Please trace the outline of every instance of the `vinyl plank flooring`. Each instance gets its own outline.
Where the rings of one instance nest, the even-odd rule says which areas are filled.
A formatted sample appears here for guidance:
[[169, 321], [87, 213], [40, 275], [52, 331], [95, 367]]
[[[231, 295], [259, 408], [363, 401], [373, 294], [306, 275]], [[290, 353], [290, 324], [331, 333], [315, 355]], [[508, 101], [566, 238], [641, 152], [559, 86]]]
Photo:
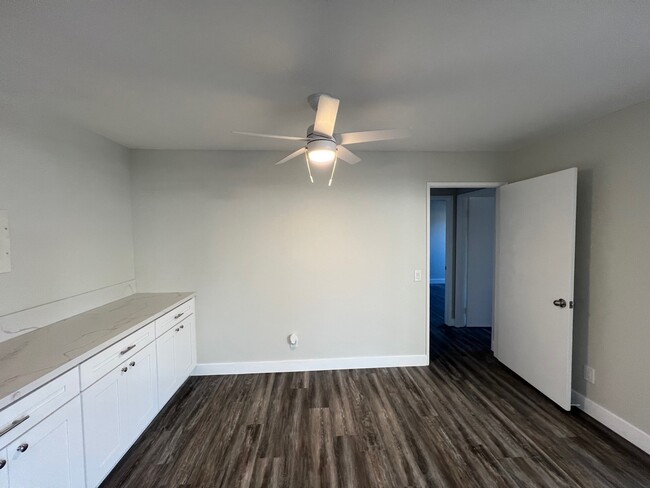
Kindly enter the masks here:
[[472, 487], [609, 487], [642, 488], [650, 486], [650, 457], [580, 412], [565, 413], [495, 360], [489, 351], [490, 329], [456, 329], [443, 326], [431, 328], [431, 363], [429, 367], [270, 374], [190, 378], [103, 483], [102, 487], [139, 488], [153, 487], [188, 488], [275, 487], [279, 488]]

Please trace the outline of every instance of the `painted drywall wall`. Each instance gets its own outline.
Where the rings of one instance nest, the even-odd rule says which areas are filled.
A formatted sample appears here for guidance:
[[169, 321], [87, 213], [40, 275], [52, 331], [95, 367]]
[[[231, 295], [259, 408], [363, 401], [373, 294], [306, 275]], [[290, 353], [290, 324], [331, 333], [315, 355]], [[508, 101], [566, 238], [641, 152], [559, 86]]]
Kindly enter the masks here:
[[[427, 258], [426, 235], [427, 181], [491, 181], [500, 179], [504, 154], [458, 153], [359, 153], [364, 161], [354, 166], [340, 164], [333, 187], [327, 188], [328, 174], [316, 171], [316, 184], [309, 184], [304, 161], [297, 160], [278, 167], [273, 164], [287, 153], [226, 151], [159, 151], [137, 150], [132, 152], [132, 169], [137, 289], [141, 291], [195, 290], [197, 294], [198, 362], [209, 363], [426, 354], [426, 280], [414, 282], [414, 269], [426, 270]], [[299, 347], [291, 351], [286, 337], [294, 331], [299, 337]]]
[[[575, 166], [579, 168], [578, 178], [574, 334], [573, 388], [587, 397], [646, 432], [650, 434], [650, 299], [650, 218], [650, 101], [615, 113], [583, 127], [546, 139], [513, 154], [509, 176], [513, 181]], [[582, 376], [585, 363], [596, 369], [595, 384], [586, 383]]]
[[[471, 192], [468, 197], [467, 256], [466, 325], [472, 327], [491, 327], [493, 318], [495, 249], [495, 196], [476, 196]], [[488, 190], [494, 195], [494, 189]]]
[[[11, 245], [11, 272], [0, 274], [0, 341], [33, 326], [35, 322], [10, 321], [17, 329], [5, 330], [5, 317], [24, 311], [29, 314], [36, 307], [59, 302], [74, 297], [72, 308], [58, 308], [54, 320], [79, 312], [78, 308], [86, 303], [78, 296], [133, 280], [134, 275], [129, 163], [126, 149], [103, 138], [43, 112], [37, 112], [16, 106], [6, 99], [0, 99], [0, 209], [8, 210]], [[40, 317], [45, 323], [48, 317]]]
[[447, 212], [445, 200], [441, 200], [431, 199], [430, 227], [430, 247], [431, 251], [430, 258], [430, 283], [445, 283], [446, 247], [446, 220]]
[[492, 316], [495, 244], [495, 188], [478, 189], [459, 189], [456, 198], [457, 211], [456, 216], [456, 257], [455, 270], [456, 274], [455, 326], [492, 327]]

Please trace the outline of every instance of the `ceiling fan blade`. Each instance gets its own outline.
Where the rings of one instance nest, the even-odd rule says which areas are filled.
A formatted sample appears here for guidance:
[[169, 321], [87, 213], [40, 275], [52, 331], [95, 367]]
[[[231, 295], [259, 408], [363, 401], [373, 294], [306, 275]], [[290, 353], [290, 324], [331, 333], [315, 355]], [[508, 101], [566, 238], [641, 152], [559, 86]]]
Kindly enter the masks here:
[[278, 139], [296, 141], [308, 141], [308, 139], [303, 137], [286, 136], [280, 135], [265, 134], [248, 132], [233, 131], [232, 134], [245, 135], [260, 137]]
[[354, 144], [386, 140], [405, 138], [409, 136], [409, 131], [397, 129], [388, 129], [384, 130], [377, 130], [345, 133], [337, 134], [335, 138], [339, 144]]
[[337, 145], [337, 152], [338, 158], [350, 164], [355, 164], [362, 160], [349, 150], [341, 145]]
[[279, 165], [284, 163], [306, 152], [306, 147], [302, 147], [297, 150], [281, 160], [276, 163], [275, 164], [275, 165]]
[[339, 104], [339, 100], [328, 95], [322, 94], [319, 98], [315, 121], [313, 130], [317, 133], [331, 137], [333, 133], [337, 115]]

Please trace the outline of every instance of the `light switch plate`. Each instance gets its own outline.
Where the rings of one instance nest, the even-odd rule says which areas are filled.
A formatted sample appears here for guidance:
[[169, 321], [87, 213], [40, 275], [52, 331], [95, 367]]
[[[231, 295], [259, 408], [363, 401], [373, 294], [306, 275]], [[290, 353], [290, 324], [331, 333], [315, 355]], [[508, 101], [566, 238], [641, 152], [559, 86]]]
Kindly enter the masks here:
[[414, 273], [414, 281], [416, 282], [420, 282], [422, 279], [422, 271], [420, 270], [415, 270]]
[[4, 210], [0, 210], [0, 273], [11, 272], [10, 239], [9, 232], [8, 211]]
[[587, 365], [585, 365], [584, 368], [584, 379], [588, 382], [594, 384], [595, 382], [595, 370], [594, 368]]

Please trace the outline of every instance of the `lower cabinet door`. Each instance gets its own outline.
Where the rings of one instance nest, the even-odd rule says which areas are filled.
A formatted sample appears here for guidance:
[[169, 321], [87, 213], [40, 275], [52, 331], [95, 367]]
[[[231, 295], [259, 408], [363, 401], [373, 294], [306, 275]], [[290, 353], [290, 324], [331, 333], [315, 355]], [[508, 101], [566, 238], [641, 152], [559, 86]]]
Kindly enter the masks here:
[[0, 488], [8, 488], [9, 477], [8, 479], [7, 453], [6, 449], [0, 449]]
[[156, 340], [157, 356], [158, 392], [158, 403], [160, 410], [164, 406], [174, 393], [177, 387], [177, 383], [175, 363], [175, 339], [177, 332], [172, 328]]
[[84, 456], [80, 398], [77, 396], [69, 402], [22, 435], [6, 448], [9, 459], [1, 472], [8, 469], [9, 483], [10, 488], [76, 488], [85, 486], [84, 471]]
[[127, 372], [123, 371], [124, 367], [118, 367], [82, 392], [84, 439], [85, 448], [86, 478], [88, 487], [96, 487], [110, 471], [128, 448], [130, 437], [128, 433], [126, 392], [127, 388], [126, 378]]
[[193, 368], [193, 352], [194, 348], [193, 337], [194, 316], [191, 316], [181, 324], [180, 329], [175, 338], [175, 365], [177, 377], [176, 389], [185, 381], [190, 374]]
[[132, 357], [125, 366], [128, 370], [125, 376], [126, 381], [127, 419], [129, 438], [129, 445], [133, 443], [149, 424], [158, 412], [157, 377], [156, 351], [155, 344], [152, 343]]

